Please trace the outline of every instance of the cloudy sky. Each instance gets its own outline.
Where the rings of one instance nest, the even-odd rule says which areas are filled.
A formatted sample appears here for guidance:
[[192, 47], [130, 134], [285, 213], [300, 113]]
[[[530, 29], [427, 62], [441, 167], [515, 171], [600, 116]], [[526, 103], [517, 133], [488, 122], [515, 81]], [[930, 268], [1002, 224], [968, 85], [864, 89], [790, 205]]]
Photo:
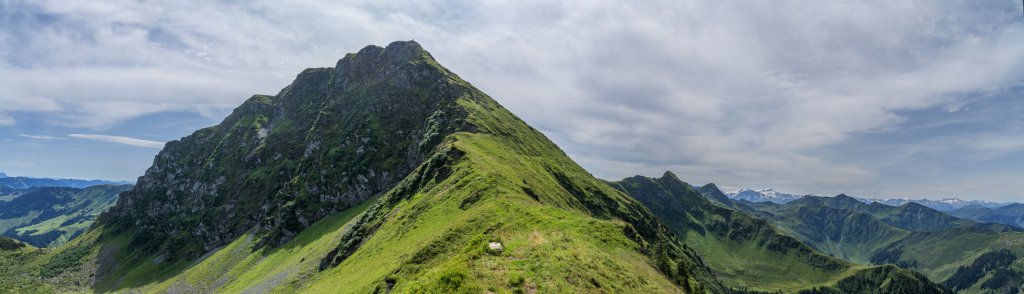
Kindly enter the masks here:
[[842, 192], [865, 197], [960, 198], [1024, 201], [1024, 27], [1021, 1], [917, 1], [895, 0], [829, 1], [528, 1], [198, 1], [0, 1], [0, 171], [15, 175], [135, 180], [147, 168], [163, 143], [216, 123], [252, 93], [275, 94], [305, 68], [332, 66], [337, 59], [368, 44], [384, 45], [395, 40], [416, 40], [445, 65], [548, 135], [582, 165], [601, 178], [616, 179], [634, 174], [657, 175], [669, 169], [694, 184], [714, 182], [726, 187], [774, 188], [795, 193], [834, 194]]

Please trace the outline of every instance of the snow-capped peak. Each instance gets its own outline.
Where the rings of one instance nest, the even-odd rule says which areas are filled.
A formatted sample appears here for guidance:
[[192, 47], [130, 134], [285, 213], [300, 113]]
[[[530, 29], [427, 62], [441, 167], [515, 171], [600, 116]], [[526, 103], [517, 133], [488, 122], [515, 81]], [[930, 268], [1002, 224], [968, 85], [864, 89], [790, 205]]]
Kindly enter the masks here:
[[736, 192], [727, 194], [731, 199], [744, 200], [752, 202], [765, 202], [786, 203], [798, 199], [803, 196], [780, 192], [770, 188], [768, 189], [755, 190], [749, 189], [741, 189]]

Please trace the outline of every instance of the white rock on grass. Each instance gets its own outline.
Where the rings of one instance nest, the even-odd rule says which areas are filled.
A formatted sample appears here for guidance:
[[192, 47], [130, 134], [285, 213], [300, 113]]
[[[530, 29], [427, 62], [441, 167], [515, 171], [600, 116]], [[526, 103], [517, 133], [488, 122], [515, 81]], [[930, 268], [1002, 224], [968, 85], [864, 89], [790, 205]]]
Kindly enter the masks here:
[[490, 242], [488, 245], [488, 247], [489, 251], [497, 253], [501, 253], [503, 250], [503, 245], [499, 242]]

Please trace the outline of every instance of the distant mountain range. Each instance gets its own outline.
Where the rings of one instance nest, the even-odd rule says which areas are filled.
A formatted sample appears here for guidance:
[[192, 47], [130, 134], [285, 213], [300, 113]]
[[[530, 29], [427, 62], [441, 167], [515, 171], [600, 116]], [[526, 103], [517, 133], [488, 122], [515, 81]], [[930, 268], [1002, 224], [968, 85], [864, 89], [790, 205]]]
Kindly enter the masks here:
[[41, 178], [25, 177], [11, 177], [0, 171], [0, 195], [7, 194], [20, 190], [37, 187], [58, 187], [83, 188], [99, 185], [123, 185], [132, 183], [124, 181], [90, 180], [74, 179]]
[[998, 207], [989, 207], [973, 204], [948, 212], [950, 214], [957, 217], [979, 221], [993, 223], [997, 223], [1009, 225], [1024, 229], [1024, 204], [1018, 203], [1014, 203]]
[[[967, 207], [974, 206], [992, 209], [1003, 207], [1014, 203], [1009, 203], [989, 202], [977, 200], [964, 200], [956, 198], [945, 198], [940, 200], [918, 199], [908, 199], [904, 198], [892, 199], [854, 198], [864, 203], [868, 204], [875, 202], [891, 206], [901, 206], [908, 203], [916, 203], [939, 211], [948, 212]], [[735, 192], [725, 194], [731, 199], [736, 200], [743, 200], [751, 202], [771, 202], [781, 204], [785, 204], [809, 195], [791, 194], [778, 191], [771, 189], [763, 189], [759, 190], [747, 189], [742, 189]]]
[[707, 263], [727, 285], [744, 289], [773, 292], [777, 291], [789, 293], [819, 293], [814, 291], [800, 292], [811, 284], [819, 288], [838, 289], [839, 293], [858, 293], [863, 291], [846, 288], [850, 283], [866, 285], [883, 293], [897, 292], [900, 287], [914, 287], [906, 290], [915, 293], [929, 293], [930, 288], [926, 280], [914, 278], [913, 272], [884, 267], [863, 267], [819, 252], [799, 240], [784, 233], [768, 221], [751, 216], [746, 211], [753, 210], [743, 204], [730, 200], [713, 184], [705, 185], [698, 191], [670, 172], [666, 172], [661, 178], [636, 176], [609, 183], [614, 187], [636, 198], [664, 222], [669, 229], [685, 242], [696, 248]]
[[0, 201], [0, 235], [18, 240], [37, 247], [49, 247], [63, 244], [80, 234], [90, 227], [97, 217], [115, 203], [120, 193], [130, 189], [132, 185], [97, 185], [86, 188], [56, 187], [37, 187], [19, 191], [18, 195], [7, 201]]
[[944, 212], [948, 212], [969, 206], [977, 206], [989, 208], [997, 208], [1005, 206], [1013, 203], [1005, 203], [989, 202], [977, 200], [964, 200], [956, 198], [946, 198], [939, 200], [917, 199], [919, 200], [907, 199], [866, 199], [860, 198], [858, 199], [866, 203], [877, 202], [888, 205], [895, 206], [900, 206], [907, 203], [916, 203]]
[[[957, 293], [1020, 293], [1020, 286], [1024, 281], [1023, 259], [1024, 245], [1020, 241], [1024, 236], [1024, 230], [997, 223], [982, 223], [955, 217], [911, 200], [898, 206], [841, 195], [833, 197], [803, 196], [783, 204], [767, 201], [754, 202], [738, 201], [734, 208], [770, 222], [786, 234], [796, 238], [820, 252], [858, 264], [877, 265], [890, 264], [922, 273], [930, 280], [938, 282]], [[974, 204], [976, 217], [991, 216], [995, 210]], [[848, 293], [898, 293], [893, 291], [874, 292], [862, 289]], [[919, 291], [905, 291], [900, 293], [923, 293]], [[719, 198], [705, 194], [708, 199]], [[1017, 204], [1004, 206], [1012, 208]]]
[[772, 189], [753, 190], [751, 189], [742, 189], [736, 192], [727, 194], [731, 199], [740, 200], [744, 200], [752, 202], [771, 202], [783, 204], [804, 197], [801, 195], [791, 194], [779, 192]]

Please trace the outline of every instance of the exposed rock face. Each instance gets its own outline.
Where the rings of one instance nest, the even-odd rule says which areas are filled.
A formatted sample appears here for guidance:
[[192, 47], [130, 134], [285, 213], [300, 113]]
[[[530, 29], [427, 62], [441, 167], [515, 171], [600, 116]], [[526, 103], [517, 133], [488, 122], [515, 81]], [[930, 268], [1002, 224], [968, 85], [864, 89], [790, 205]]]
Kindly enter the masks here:
[[463, 87], [451, 87], [453, 74], [440, 67], [416, 42], [393, 42], [385, 48], [369, 46], [340, 60], [334, 68], [307, 69], [276, 96], [255, 95], [237, 108], [219, 125], [203, 129], [178, 141], [169, 142], [134, 189], [123, 194], [116, 205], [101, 220], [112, 234], [133, 229], [134, 245], [147, 250], [159, 250], [175, 255], [194, 256], [224, 244], [253, 228], [262, 234], [264, 244], [280, 244], [321, 218], [353, 206], [390, 188], [413, 170], [447, 134], [472, 129], [465, 121], [465, 112], [453, 101], [465, 91]]

